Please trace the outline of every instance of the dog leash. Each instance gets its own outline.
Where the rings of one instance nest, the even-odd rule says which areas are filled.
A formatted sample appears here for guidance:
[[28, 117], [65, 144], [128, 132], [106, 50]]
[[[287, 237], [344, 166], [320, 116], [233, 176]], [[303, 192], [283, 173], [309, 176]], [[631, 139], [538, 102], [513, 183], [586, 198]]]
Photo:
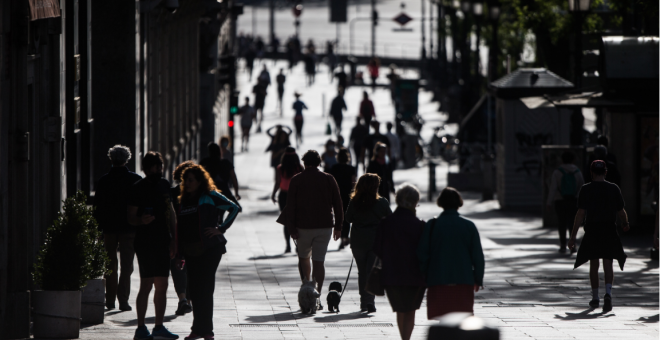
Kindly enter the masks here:
[[347, 284], [350, 277], [351, 272], [354, 260], [354, 258], [352, 258], [351, 264], [349, 270], [348, 275], [346, 279], [346, 281], [341, 293], [340, 298], [341, 299], [342, 295], [343, 297], [343, 294], [347, 288]]

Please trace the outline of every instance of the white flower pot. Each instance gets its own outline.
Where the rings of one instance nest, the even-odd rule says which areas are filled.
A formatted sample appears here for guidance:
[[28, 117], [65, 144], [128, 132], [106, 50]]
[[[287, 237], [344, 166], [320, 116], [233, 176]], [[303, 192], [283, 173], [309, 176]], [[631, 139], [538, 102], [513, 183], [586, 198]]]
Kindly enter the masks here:
[[33, 332], [34, 338], [79, 338], [81, 309], [81, 291], [33, 291], [32, 296], [34, 308], [33, 313]]
[[105, 300], [105, 279], [95, 279], [87, 281], [87, 285], [82, 289], [81, 306], [82, 323], [92, 325], [101, 324], [104, 322]]

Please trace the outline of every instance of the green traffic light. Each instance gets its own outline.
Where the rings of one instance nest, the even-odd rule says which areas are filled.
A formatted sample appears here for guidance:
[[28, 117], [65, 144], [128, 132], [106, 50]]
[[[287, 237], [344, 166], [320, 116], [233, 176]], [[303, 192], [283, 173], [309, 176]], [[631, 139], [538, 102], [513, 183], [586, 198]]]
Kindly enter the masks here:
[[230, 107], [230, 113], [232, 114], [236, 114], [238, 112], [238, 108], [234, 106]]

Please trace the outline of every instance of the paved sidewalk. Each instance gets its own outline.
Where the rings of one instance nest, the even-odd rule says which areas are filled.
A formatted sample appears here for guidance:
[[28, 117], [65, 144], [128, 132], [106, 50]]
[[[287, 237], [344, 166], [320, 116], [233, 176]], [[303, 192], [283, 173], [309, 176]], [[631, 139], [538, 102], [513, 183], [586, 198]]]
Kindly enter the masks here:
[[[606, 314], [588, 308], [590, 293], [587, 266], [572, 270], [575, 255], [559, 254], [556, 231], [541, 228], [541, 218], [526, 214], [501, 212], [496, 201], [480, 202], [478, 196], [467, 193], [461, 213], [475, 222], [480, 232], [486, 258], [485, 290], [476, 294], [475, 313], [500, 329], [502, 339], [658, 339], [658, 263], [648, 260], [649, 241], [633, 238], [624, 238], [628, 261], [623, 272], [616, 270], [613, 292], [614, 310]], [[279, 212], [277, 206], [270, 201], [274, 173], [268, 166], [268, 156], [264, 152], [269, 139], [263, 134], [254, 134], [250, 142], [250, 153], [236, 155], [236, 165], [244, 210], [227, 234], [228, 252], [222, 259], [217, 275], [214, 322], [216, 339], [398, 339], [397, 319], [385, 297], [376, 297], [377, 314], [365, 315], [359, 313], [359, 296], [357, 292], [357, 272], [355, 267], [340, 306], [341, 313], [318, 312], [315, 316], [304, 316], [299, 313], [297, 294], [300, 283], [295, 255], [282, 255], [285, 247], [282, 226], [274, 222]], [[325, 140], [325, 118], [321, 118], [322, 92], [326, 92], [326, 110], [334, 94], [326, 77], [317, 76], [317, 85], [309, 89], [304, 87], [301, 66], [288, 79], [285, 108], [290, 108], [293, 90], [300, 90], [309, 109], [305, 116], [305, 143], [300, 150], [314, 148], [320, 151]], [[136, 326], [136, 313], [107, 311], [104, 324], [84, 328], [80, 334], [82, 339], [131, 339]], [[351, 261], [350, 248], [337, 252], [338, 242], [330, 243], [326, 264], [327, 275], [324, 290], [331, 281], [344, 281]], [[193, 314], [178, 317], [174, 315], [178, 300], [170, 284], [165, 326], [182, 338], [188, 334]], [[395, 183], [412, 182], [425, 192], [427, 185], [427, 168], [395, 171]], [[353, 124], [361, 89], [351, 87], [345, 96], [350, 110], [344, 120], [345, 139]], [[391, 116], [388, 91], [379, 88], [373, 96], [378, 118], [387, 122]], [[276, 123], [291, 124], [291, 110], [285, 110], [285, 118], [275, 118], [275, 96], [271, 93], [267, 99], [265, 129]], [[420, 93], [421, 110], [430, 129], [441, 120], [427, 94]], [[416, 317], [415, 339], [425, 339], [430, 321], [426, 320], [426, 308], [424, 303]], [[424, 200], [418, 209], [418, 217], [428, 219], [442, 211], [432, 203]], [[133, 276], [131, 302], [133, 308], [139, 282], [137, 267]], [[446, 164], [438, 168], [438, 187], [445, 187]], [[149, 328], [153, 326], [153, 304], [147, 312]], [[251, 89], [243, 73], [238, 80], [245, 89]]]

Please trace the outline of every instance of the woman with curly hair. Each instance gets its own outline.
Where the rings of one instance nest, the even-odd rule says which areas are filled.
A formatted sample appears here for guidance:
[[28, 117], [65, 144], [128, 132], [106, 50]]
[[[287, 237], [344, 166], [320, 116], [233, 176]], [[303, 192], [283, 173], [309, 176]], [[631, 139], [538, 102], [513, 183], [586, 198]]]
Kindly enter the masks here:
[[366, 292], [365, 288], [368, 275], [375, 261], [376, 256], [372, 249], [373, 249], [379, 225], [382, 219], [392, 214], [389, 202], [378, 194], [378, 190], [381, 180], [379, 176], [374, 174], [364, 174], [359, 178], [345, 214], [345, 222], [352, 223], [350, 239], [351, 248], [358, 271], [358, 281], [360, 297], [360, 308], [362, 312], [372, 313], [376, 311], [374, 302], [375, 296]]
[[[213, 339], [213, 297], [216, 271], [222, 256], [226, 251], [224, 234], [234, 221], [240, 209], [237, 205], [219, 192], [209, 174], [199, 165], [192, 165], [183, 172], [177, 217], [176, 237], [179, 263], [177, 267], [182, 268], [185, 260], [190, 297], [194, 302], [192, 332], [186, 339]], [[225, 211], [230, 212], [220, 225], [219, 218]]]

